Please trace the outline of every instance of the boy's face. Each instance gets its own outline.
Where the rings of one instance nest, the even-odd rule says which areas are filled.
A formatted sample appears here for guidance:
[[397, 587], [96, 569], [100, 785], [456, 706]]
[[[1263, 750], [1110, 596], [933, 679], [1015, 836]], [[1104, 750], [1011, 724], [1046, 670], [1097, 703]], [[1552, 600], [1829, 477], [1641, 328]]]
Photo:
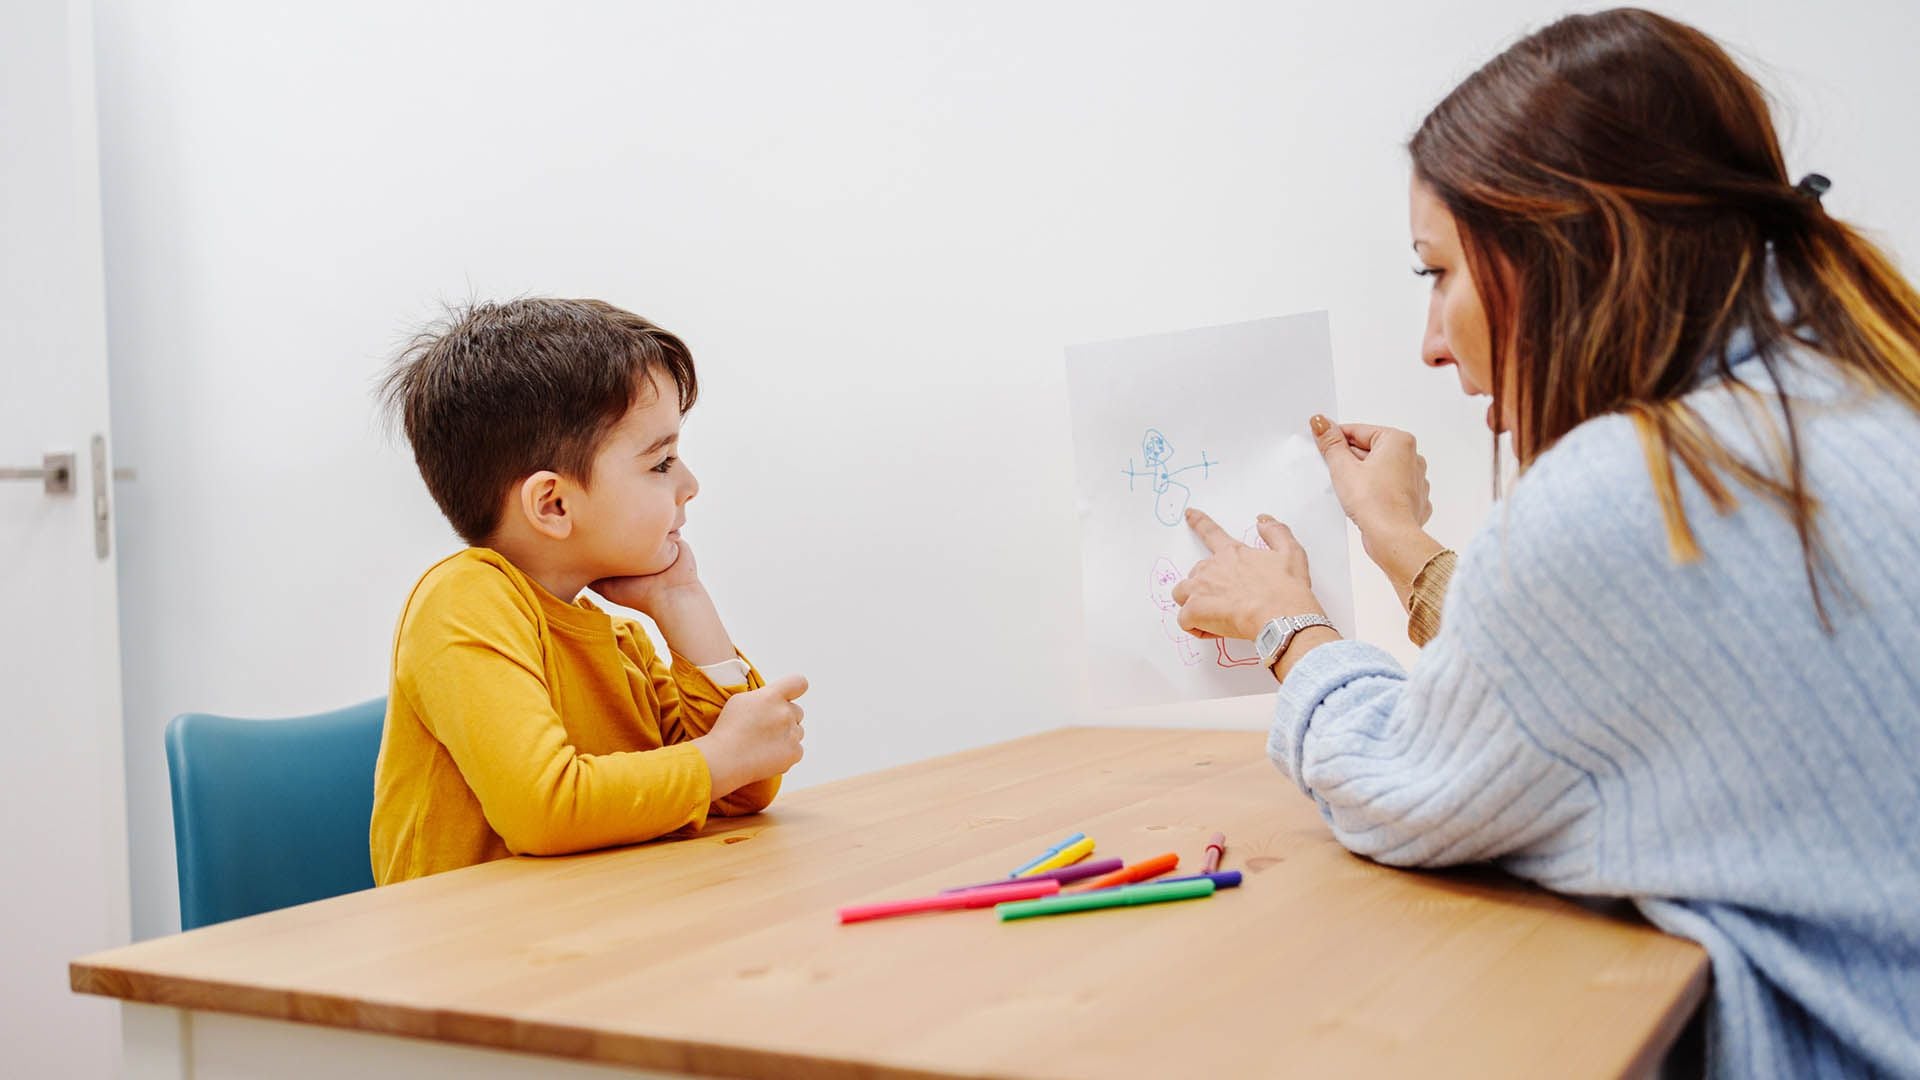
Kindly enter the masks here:
[[639, 401], [612, 429], [595, 456], [588, 489], [575, 495], [573, 539], [581, 542], [582, 569], [597, 578], [656, 574], [669, 568], [678, 556], [678, 531], [685, 521], [685, 503], [699, 492], [698, 481], [677, 454], [682, 419], [674, 386], [649, 374]]

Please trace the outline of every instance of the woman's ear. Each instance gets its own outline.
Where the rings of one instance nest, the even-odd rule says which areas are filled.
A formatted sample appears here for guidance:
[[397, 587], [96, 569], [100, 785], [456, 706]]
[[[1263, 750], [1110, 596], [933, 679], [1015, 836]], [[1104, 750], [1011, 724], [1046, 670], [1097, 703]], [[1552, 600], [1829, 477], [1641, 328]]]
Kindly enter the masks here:
[[566, 499], [565, 482], [557, 472], [541, 471], [529, 475], [518, 488], [518, 507], [525, 520], [537, 533], [555, 540], [563, 540], [570, 536], [573, 522]]

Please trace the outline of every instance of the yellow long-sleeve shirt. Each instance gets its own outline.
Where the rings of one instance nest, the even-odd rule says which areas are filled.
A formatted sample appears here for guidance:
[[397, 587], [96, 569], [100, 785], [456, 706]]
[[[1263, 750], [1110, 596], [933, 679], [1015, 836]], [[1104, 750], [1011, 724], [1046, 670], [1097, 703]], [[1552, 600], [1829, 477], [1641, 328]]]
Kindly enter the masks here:
[[748, 785], [716, 803], [705, 759], [689, 741], [709, 731], [730, 694], [764, 685], [749, 665], [748, 684], [722, 688], [687, 660], [663, 664], [641, 626], [611, 617], [583, 599], [571, 605], [556, 598], [493, 550], [471, 547], [429, 568], [409, 595], [396, 632], [389, 704], [377, 765], [370, 843], [374, 879], [386, 884], [517, 854], [559, 854], [648, 840], [674, 831], [699, 829], [710, 814], [748, 814], [768, 806], [780, 787], [778, 777]]

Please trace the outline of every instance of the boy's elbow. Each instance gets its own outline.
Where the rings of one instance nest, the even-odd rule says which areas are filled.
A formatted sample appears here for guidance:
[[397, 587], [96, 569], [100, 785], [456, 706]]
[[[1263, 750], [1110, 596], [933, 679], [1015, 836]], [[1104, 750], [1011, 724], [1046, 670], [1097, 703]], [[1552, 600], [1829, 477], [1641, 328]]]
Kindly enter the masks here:
[[765, 810], [774, 800], [781, 787], [781, 778], [776, 776], [747, 786], [713, 803], [713, 809], [719, 816], [745, 816]]
[[515, 856], [548, 856], [574, 853], [577, 847], [569, 844], [562, 831], [549, 822], [530, 817], [525, 820], [504, 824], [496, 830], [509, 851]]
[[519, 801], [504, 813], [488, 815], [489, 821], [509, 851], [515, 855], [546, 856], [571, 854], [597, 846], [584, 840], [580, 834], [582, 822], [569, 812], [564, 801], [557, 798], [537, 798]]

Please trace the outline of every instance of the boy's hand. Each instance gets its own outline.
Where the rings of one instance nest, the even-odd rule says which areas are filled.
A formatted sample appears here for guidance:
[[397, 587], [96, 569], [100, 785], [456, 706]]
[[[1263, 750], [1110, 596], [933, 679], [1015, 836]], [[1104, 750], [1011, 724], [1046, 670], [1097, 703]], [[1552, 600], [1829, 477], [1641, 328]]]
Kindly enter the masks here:
[[693, 549], [681, 538], [675, 561], [663, 571], [649, 575], [614, 577], [597, 580], [590, 587], [610, 602], [639, 611], [654, 621], [666, 639], [670, 652], [703, 667], [735, 657], [736, 652], [711, 598], [699, 578]]
[[807, 691], [807, 680], [799, 675], [787, 675], [770, 682], [762, 689], [735, 694], [727, 701], [710, 732], [692, 741], [705, 756], [712, 779], [712, 797], [717, 800], [752, 782], [782, 774], [803, 758], [803, 709], [795, 702]]
[[678, 553], [674, 562], [664, 570], [648, 575], [603, 578], [592, 583], [590, 588], [609, 601], [654, 617], [678, 599], [697, 593], [704, 595], [704, 587], [699, 579], [696, 560], [691, 546], [683, 539], [678, 542]]

